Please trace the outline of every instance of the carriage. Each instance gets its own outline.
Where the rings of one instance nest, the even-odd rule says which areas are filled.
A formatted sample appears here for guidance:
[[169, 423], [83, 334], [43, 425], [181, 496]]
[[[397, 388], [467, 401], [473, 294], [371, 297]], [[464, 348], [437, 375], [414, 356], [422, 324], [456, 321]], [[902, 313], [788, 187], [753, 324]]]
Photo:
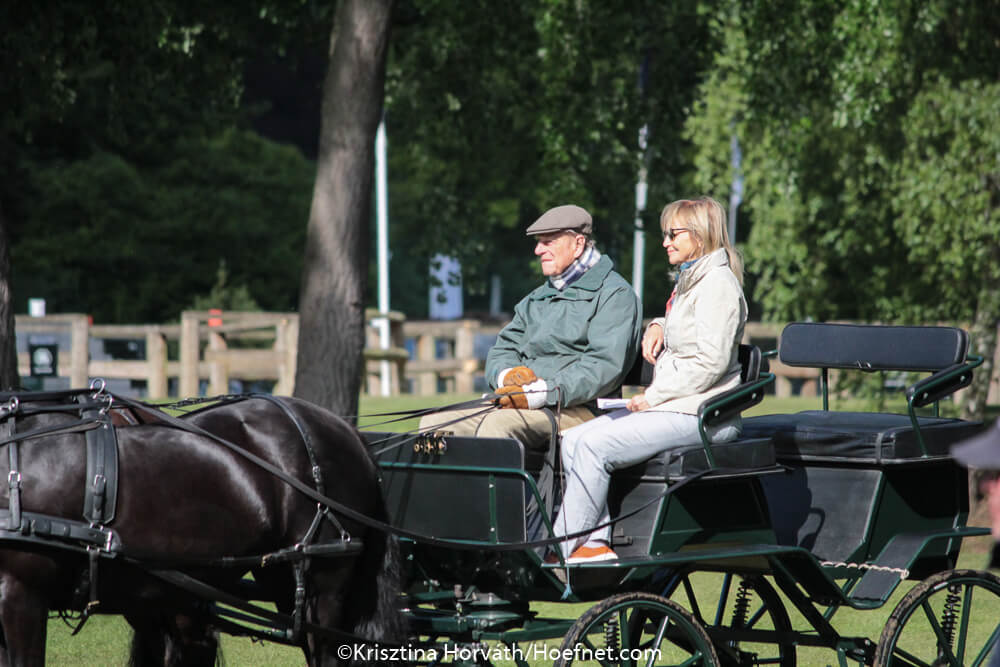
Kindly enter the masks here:
[[[989, 533], [968, 525], [968, 476], [949, 456], [950, 445], [981, 430], [981, 425], [939, 415], [937, 403], [968, 384], [980, 359], [968, 356], [968, 337], [962, 329], [796, 323], [786, 327], [774, 354], [742, 346], [742, 385], [703, 404], [699, 413], [704, 443], [668, 453], [614, 474], [609, 496], [617, 560], [582, 564], [545, 561], [559, 489], [555, 454], [528, 451], [516, 440], [453, 437], [446, 433], [358, 432], [301, 400], [234, 396], [177, 418], [94, 388], [51, 395], [4, 395], [1, 406], [8, 484], [0, 496], [0, 664], [42, 664], [37, 625], [53, 609], [125, 613], [142, 641], [135, 664], [214, 664], [213, 628], [303, 647], [309, 665], [341, 662], [704, 665], [810, 664], [801, 654], [812, 647], [830, 649], [840, 665], [984, 665], [1000, 632], [995, 615], [1000, 599], [1000, 580], [986, 572], [956, 568], [962, 539]], [[744, 418], [743, 434], [736, 442], [708, 445], [704, 428], [765, 401], [770, 357], [785, 365], [815, 368], [822, 385], [822, 409]], [[907, 414], [830, 411], [831, 374], [849, 370], [930, 373], [906, 387]], [[892, 610], [880, 638], [857, 636], [840, 610], [879, 610], [904, 580], [918, 581]], [[577, 619], [538, 611], [543, 602], [588, 605]], [[385, 611], [401, 603], [407, 634], [396, 634]], [[401, 548], [403, 594], [398, 600], [392, 583]], [[631, 383], [643, 383], [641, 365]]]
[[[752, 346], [741, 346], [742, 385], [700, 407], [703, 444], [670, 452], [613, 475], [609, 499], [617, 560], [575, 564], [545, 562], [544, 545], [552, 543], [552, 510], [559, 500], [538, 482], [555, 459], [525, 450], [517, 440], [455, 437], [441, 431], [419, 435], [369, 432], [364, 434], [382, 471], [382, 485], [392, 523], [402, 536], [405, 558], [405, 607], [415, 663], [519, 664], [796, 665], [800, 646], [830, 649], [839, 665], [984, 665], [999, 634], [1000, 579], [987, 572], [955, 568], [963, 539], [989, 532], [966, 524], [969, 504], [967, 474], [948, 455], [952, 444], [979, 431], [982, 425], [939, 415], [938, 402], [969, 384], [980, 359], [968, 356], [967, 332], [954, 328], [795, 323], [784, 328], [777, 350], [764, 355]], [[740, 440], [709, 446], [704, 428], [761, 402], [773, 375], [766, 370], [771, 357], [785, 365], [816, 369], [822, 391], [822, 409], [745, 418]], [[905, 388], [906, 414], [830, 411], [831, 375], [849, 370], [888, 371], [894, 381], [922, 374]], [[879, 610], [904, 580], [918, 581], [892, 610], [879, 638], [838, 630], [841, 610]], [[540, 601], [593, 604], [577, 619], [544, 617], [531, 605]]]

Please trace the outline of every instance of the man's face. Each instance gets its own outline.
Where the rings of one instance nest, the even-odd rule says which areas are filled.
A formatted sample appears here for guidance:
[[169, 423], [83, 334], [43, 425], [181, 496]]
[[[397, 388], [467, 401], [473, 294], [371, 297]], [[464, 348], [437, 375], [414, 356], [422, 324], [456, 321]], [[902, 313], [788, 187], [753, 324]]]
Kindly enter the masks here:
[[539, 257], [541, 263], [542, 271], [545, 276], [555, 276], [565, 271], [583, 252], [587, 240], [583, 235], [570, 231], [561, 231], [536, 236], [535, 255]]

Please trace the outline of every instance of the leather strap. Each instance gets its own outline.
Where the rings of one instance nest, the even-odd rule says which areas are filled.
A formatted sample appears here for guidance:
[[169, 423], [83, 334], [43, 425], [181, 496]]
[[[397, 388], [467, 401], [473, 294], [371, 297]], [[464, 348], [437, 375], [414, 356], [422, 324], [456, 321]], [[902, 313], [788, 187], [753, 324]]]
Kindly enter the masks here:
[[99, 423], [97, 428], [86, 431], [87, 465], [85, 483], [84, 518], [94, 524], [105, 524], [113, 521], [116, 511], [118, 483], [118, 457], [116, 429], [112, 426], [109, 411], [91, 404], [83, 409], [82, 416], [83, 420], [92, 420]]
[[[105, 552], [112, 554], [120, 552], [122, 545], [117, 535], [110, 529], [99, 526], [92, 526], [85, 522], [50, 516], [24, 511], [21, 515], [20, 527], [16, 530], [0, 529], [0, 542], [9, 541], [33, 542], [53, 546], [53, 539], [63, 544], [67, 548], [86, 552], [86, 547], [78, 544], [98, 546]], [[0, 507], [0, 519], [7, 519], [6, 525], [10, 524], [10, 510]]]
[[16, 420], [17, 404], [12, 400], [8, 416], [4, 423], [5, 431], [5, 439], [10, 440], [8, 447], [9, 470], [8, 477], [9, 507], [7, 526], [8, 530], [15, 531], [21, 529], [21, 505], [20, 500], [21, 474], [19, 468], [19, 443], [13, 439], [16, 431]]

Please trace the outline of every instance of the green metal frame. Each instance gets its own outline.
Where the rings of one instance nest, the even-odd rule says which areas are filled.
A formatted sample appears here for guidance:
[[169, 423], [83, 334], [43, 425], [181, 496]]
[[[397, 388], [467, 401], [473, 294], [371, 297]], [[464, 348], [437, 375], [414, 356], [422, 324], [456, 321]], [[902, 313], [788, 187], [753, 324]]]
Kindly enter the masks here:
[[[920, 394], [914, 391], [910, 392], [907, 401], [908, 413], [923, 457], [929, 456], [925, 441], [923, 437], [915, 410], [923, 405], [920, 401], [931, 394], [931, 390], [940, 386], [947, 386], [955, 377], [959, 378], [960, 382], [964, 382], [966, 373], [971, 373], [973, 369], [981, 365], [984, 361], [983, 356], [969, 355], [962, 366], [948, 371], [941, 371], [925, 380]], [[939, 416], [939, 399], [933, 402], [935, 416]]]
[[[760, 373], [758, 380], [744, 387], [738, 392], [729, 395], [721, 399], [708, 399], [703, 405], [698, 423], [698, 427], [707, 462], [713, 468], [717, 467], [705, 426], [705, 418], [717, 416], [722, 410], [731, 405], [739, 405], [747, 402], [748, 407], [759, 403], [763, 398], [767, 386], [774, 383], [776, 377], [771, 372]], [[747, 397], [753, 402], [748, 402]]]
[[[437, 473], [450, 472], [457, 472], [487, 475], [489, 482], [489, 507], [491, 540], [487, 541], [475, 540], [452, 540], [461, 543], [486, 546], [499, 543], [497, 525], [498, 521], [496, 487], [496, 477], [520, 478], [541, 509], [543, 505], [543, 499], [533, 477], [523, 469], [517, 468], [439, 464], [394, 462], [390, 461], [378, 461], [379, 467], [387, 469], [420, 470]], [[554, 528], [547, 513], [543, 511], [541, 515], [549, 535], [554, 537]]]

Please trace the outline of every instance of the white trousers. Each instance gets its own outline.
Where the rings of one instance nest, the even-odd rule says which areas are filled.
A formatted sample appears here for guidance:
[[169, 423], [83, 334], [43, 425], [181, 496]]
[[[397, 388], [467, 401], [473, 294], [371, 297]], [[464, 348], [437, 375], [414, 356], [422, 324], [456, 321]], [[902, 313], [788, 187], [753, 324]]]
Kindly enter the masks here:
[[[701, 443], [697, 415], [649, 410], [634, 413], [622, 408], [565, 431], [562, 435], [561, 459], [567, 482], [561, 508], [554, 524], [556, 535], [568, 535], [605, 523], [610, 519], [607, 503], [610, 476], [613, 471], [640, 463], [666, 450]], [[738, 416], [732, 420], [706, 429], [711, 443], [726, 442], [738, 437], [743, 425]], [[602, 540], [610, 544], [611, 530], [609, 526], [582, 537], [561, 543], [562, 552], [567, 556], [588, 539]]]

